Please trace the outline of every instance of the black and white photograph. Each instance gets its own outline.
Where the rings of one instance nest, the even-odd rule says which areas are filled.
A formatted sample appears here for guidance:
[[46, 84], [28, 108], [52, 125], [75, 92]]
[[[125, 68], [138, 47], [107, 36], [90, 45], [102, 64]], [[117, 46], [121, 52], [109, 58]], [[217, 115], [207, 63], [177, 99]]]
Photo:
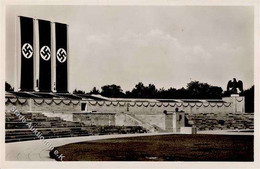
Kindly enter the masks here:
[[[157, 5], [147, 3], [125, 4], [115, 4], [111, 3], [89, 4], [69, 1], [53, 3], [47, 0], [27, 3], [5, 1], [2, 27], [3, 41], [1, 56], [3, 68], [1, 75], [6, 88], [2, 92], [3, 107], [1, 117], [3, 144], [1, 144], [3, 168], [18, 167], [50, 168], [54, 166], [78, 165], [83, 168], [95, 168], [108, 162], [108, 166], [120, 164], [117, 168], [146, 168], [141, 166], [149, 165], [153, 168], [191, 167], [191, 168], [210, 164], [209, 168], [219, 166], [259, 168], [259, 123], [259, 110], [257, 101], [259, 96], [259, 59], [259, 30], [258, 7], [255, 2], [230, 5], [174, 4], [164, 3]], [[168, 164], [164, 167], [158, 166]]]

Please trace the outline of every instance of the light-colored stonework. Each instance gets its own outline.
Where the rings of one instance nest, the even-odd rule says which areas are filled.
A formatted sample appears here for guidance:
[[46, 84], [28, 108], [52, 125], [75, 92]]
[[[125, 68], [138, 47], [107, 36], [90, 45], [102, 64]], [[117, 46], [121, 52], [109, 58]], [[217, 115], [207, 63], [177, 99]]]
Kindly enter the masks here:
[[[8, 111], [12, 105], [16, 106], [18, 110], [25, 112], [40, 112], [49, 117], [59, 117], [67, 121], [80, 121], [87, 124], [98, 125], [138, 126], [142, 126], [151, 132], [161, 132], [169, 130], [166, 123], [169, 115], [165, 115], [163, 111], [174, 112], [177, 107], [179, 111], [184, 111], [185, 113], [186, 123], [190, 125], [196, 125], [201, 130], [228, 129], [253, 129], [253, 115], [245, 114], [245, 102], [244, 97], [238, 96], [233, 96], [231, 97], [226, 97], [220, 100], [205, 100], [195, 99], [191, 100], [185, 99], [179, 100], [173, 99], [169, 100], [145, 99], [133, 99], [113, 98], [99, 97], [105, 101], [89, 100], [53, 99], [45, 98], [36, 99], [10, 98], [6, 97], [6, 111]], [[85, 103], [87, 107], [82, 111], [81, 105]], [[225, 124], [221, 125], [219, 120], [224, 120]]]

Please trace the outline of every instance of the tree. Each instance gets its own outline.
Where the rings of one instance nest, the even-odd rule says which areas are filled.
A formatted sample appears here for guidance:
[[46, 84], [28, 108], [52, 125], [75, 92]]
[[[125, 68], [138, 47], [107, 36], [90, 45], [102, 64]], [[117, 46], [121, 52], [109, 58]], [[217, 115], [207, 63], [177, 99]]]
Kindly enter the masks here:
[[[120, 86], [114, 85], [116, 84], [111, 85], [107, 85], [102, 87], [101, 95], [108, 97], [115, 97], [136, 98], [151, 98], [172, 99], [220, 99], [223, 91], [221, 87], [215, 86], [210, 85], [206, 83], [202, 83], [198, 81], [191, 81], [191, 82], [187, 84], [187, 88], [182, 88], [178, 89], [172, 88], [172, 87], [167, 90], [163, 88], [161, 88], [158, 90], [154, 84], [150, 84], [146, 86], [141, 82], [135, 85], [135, 87], [130, 91], [126, 91], [125, 95]], [[94, 92], [94, 87], [93, 90]]]
[[92, 87], [94, 88], [88, 93], [91, 94], [100, 94], [100, 92], [96, 87]]
[[110, 85], [107, 85], [100, 88], [102, 89], [101, 94], [102, 96], [111, 97], [124, 97], [124, 93], [122, 91], [121, 87], [114, 84]]
[[223, 89], [220, 87], [214, 86], [210, 86], [209, 95], [208, 94], [209, 98], [214, 99], [221, 99], [222, 97]]
[[157, 94], [158, 90], [156, 88], [154, 84], [150, 84], [146, 87], [145, 88], [145, 92], [144, 90], [146, 98], [155, 98]]
[[143, 98], [144, 97], [144, 93], [145, 87], [143, 83], [141, 82], [139, 82], [136, 86], [135, 84], [135, 88], [132, 90], [131, 94], [132, 92], [132, 97], [139, 98]]
[[5, 91], [14, 91], [14, 88], [7, 82], [5, 82]]
[[195, 99], [203, 98], [203, 99], [207, 97], [207, 95], [209, 92], [210, 85], [209, 85], [206, 83], [201, 83], [198, 81], [193, 81], [187, 84], [187, 89], [189, 93], [190, 97], [190, 98]]
[[210, 85], [206, 83], [201, 83], [198, 81], [193, 81], [187, 84], [187, 89], [189, 93], [189, 98], [196, 99], [217, 99], [221, 98], [222, 93], [223, 91], [221, 87], [213, 86]]
[[141, 98], [155, 98], [157, 95], [158, 91], [155, 86], [154, 84], [150, 84], [147, 86], [143, 86], [145, 85], [141, 82], [139, 82], [132, 91], [131, 94], [129, 92], [126, 94], [130, 94], [132, 96], [130, 97]]
[[73, 94], [85, 94], [85, 91], [81, 90], [79, 90], [75, 89], [73, 92]]
[[177, 91], [176, 89], [171, 87], [172, 88], [170, 88], [167, 90], [163, 89], [165, 88], [160, 88], [157, 93], [157, 98], [167, 99], [171, 99], [178, 98], [177, 95]]
[[190, 94], [188, 90], [182, 87], [181, 89], [176, 90], [175, 94], [176, 95], [172, 97], [175, 99], [187, 99], [188, 98], [189, 99], [190, 98]]
[[254, 84], [252, 87], [244, 91], [245, 101], [245, 112], [252, 113], [254, 113]]
[[123, 97], [128, 98], [132, 98], [132, 94], [131, 91], [126, 91], [125, 94], [125, 96]]

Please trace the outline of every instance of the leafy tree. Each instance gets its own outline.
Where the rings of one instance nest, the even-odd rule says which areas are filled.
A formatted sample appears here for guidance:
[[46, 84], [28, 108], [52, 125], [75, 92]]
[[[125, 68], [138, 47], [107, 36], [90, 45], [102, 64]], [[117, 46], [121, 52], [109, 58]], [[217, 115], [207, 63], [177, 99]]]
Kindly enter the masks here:
[[164, 88], [160, 88], [157, 93], [157, 98], [162, 98], [162, 99], [166, 98], [167, 92]]
[[187, 99], [188, 98], [189, 100], [190, 96], [189, 91], [187, 89], [183, 88], [176, 90], [176, 92], [175, 96], [174, 96], [171, 98], [178, 99], [185, 99], [186, 98]]
[[88, 93], [91, 94], [100, 94], [100, 92], [96, 87], [92, 87], [94, 88]]
[[155, 86], [154, 84], [150, 84], [147, 86], [143, 86], [145, 85], [141, 82], [139, 82], [132, 91], [131, 93], [129, 92], [127, 92], [127, 95], [130, 95], [131, 97], [140, 98], [155, 98], [157, 95], [158, 91]]
[[172, 99], [217, 99], [221, 98], [222, 94], [223, 91], [221, 87], [213, 86], [210, 85], [206, 83], [201, 83], [198, 81], [193, 81], [187, 84], [187, 88], [182, 88], [178, 89], [172, 88], [172, 87], [167, 90], [163, 88], [157, 89], [154, 84], [150, 84], [146, 86], [141, 82], [135, 85], [135, 87], [131, 90], [133, 91], [126, 91], [125, 95], [122, 97], [131, 98], [151, 98]]
[[187, 84], [187, 89], [189, 93], [189, 98], [196, 99], [216, 99], [221, 98], [222, 92], [223, 92], [222, 88], [216, 86], [212, 86], [206, 83], [201, 83], [198, 81], [193, 81]]
[[252, 113], [254, 112], [254, 84], [252, 87], [244, 91], [245, 101], [245, 112]]
[[5, 82], [5, 91], [14, 91], [14, 88], [7, 82]]
[[156, 88], [154, 84], [150, 84], [146, 87], [145, 88], [145, 96], [148, 98], [155, 98], [157, 94], [158, 90]]
[[229, 91], [224, 91], [222, 95], [222, 97], [230, 97], [231, 96], [231, 92]]
[[132, 93], [131, 91], [126, 91], [125, 94], [125, 96], [123, 97], [128, 98], [133, 98]]
[[85, 94], [85, 91], [81, 90], [79, 90], [75, 89], [73, 92], [73, 94]]
[[157, 98], [167, 99], [171, 99], [178, 98], [177, 94], [177, 90], [174, 88], [170, 88], [167, 90], [166, 90], [163, 88], [162, 88], [158, 90], [157, 94]]
[[220, 87], [215, 86], [211, 86], [210, 89], [209, 94], [209, 98], [214, 99], [221, 99], [222, 97], [223, 89]]
[[102, 89], [101, 94], [102, 96], [111, 97], [124, 97], [124, 95], [123, 91], [120, 86], [118, 86], [114, 84], [110, 85], [107, 85], [100, 88]]
[[135, 88], [132, 90], [131, 95], [132, 97], [139, 98], [144, 98], [144, 93], [145, 87], [143, 83], [141, 82], [139, 82], [136, 86], [135, 84]]

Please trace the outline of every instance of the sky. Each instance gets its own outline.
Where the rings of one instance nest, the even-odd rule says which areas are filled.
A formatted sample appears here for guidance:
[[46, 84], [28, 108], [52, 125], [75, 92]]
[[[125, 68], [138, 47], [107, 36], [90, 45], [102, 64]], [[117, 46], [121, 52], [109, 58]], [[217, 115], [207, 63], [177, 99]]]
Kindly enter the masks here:
[[15, 79], [15, 28], [16, 16], [20, 15], [69, 24], [69, 52], [70, 61], [69, 66], [70, 86], [69, 90], [72, 91], [76, 88], [89, 92], [94, 86], [100, 89], [101, 86], [112, 84], [120, 85], [124, 91], [133, 89], [138, 82], [142, 82], [146, 85], [153, 84], [158, 88], [162, 88], [167, 89], [171, 87], [177, 88], [186, 87], [189, 82], [195, 80], [213, 85], [222, 87], [225, 91], [228, 80], [235, 78], [243, 81], [245, 90], [254, 84], [254, 14], [253, 7], [248, 7], [231, 6], [227, 7], [193, 6], [75, 6], [34, 6], [7, 6], [6, 13], [6, 81], [13, 86]]

